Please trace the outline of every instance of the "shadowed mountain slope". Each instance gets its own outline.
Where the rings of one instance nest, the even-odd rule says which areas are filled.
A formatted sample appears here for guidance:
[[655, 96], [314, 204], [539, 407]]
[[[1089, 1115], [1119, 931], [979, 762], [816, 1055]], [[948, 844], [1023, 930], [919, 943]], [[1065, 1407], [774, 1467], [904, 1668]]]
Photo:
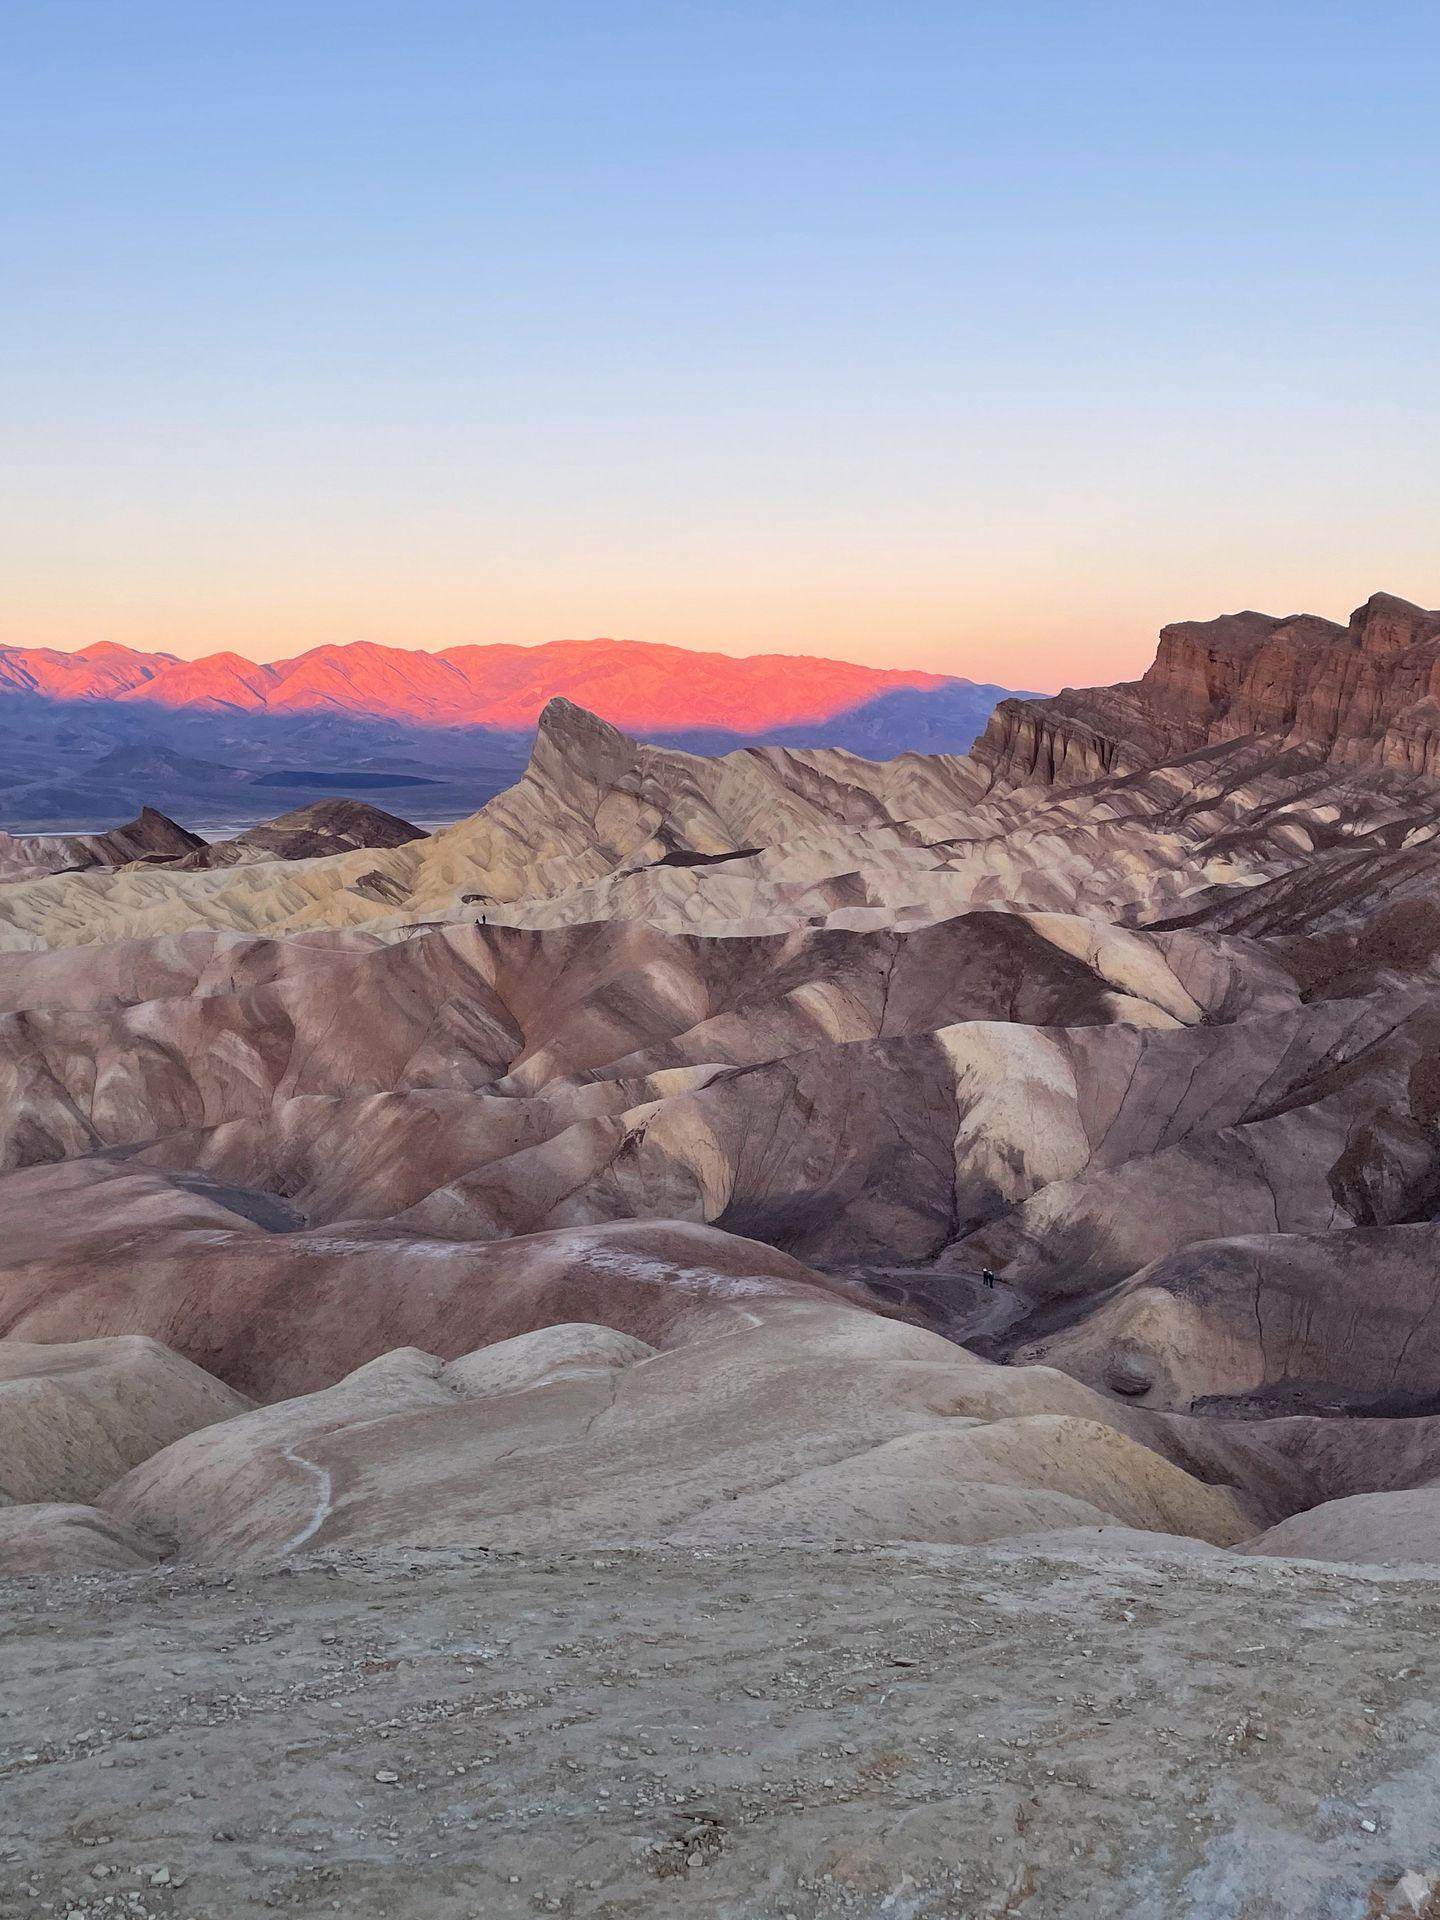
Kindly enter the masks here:
[[706, 729], [747, 735], [832, 719], [892, 693], [966, 688], [998, 694], [953, 677], [790, 655], [737, 657], [629, 641], [561, 641], [541, 646], [459, 646], [435, 653], [360, 643], [322, 646], [290, 660], [260, 665], [229, 653], [191, 661], [104, 644], [69, 652], [0, 646], [0, 692], [61, 701], [112, 701], [177, 709], [345, 713], [439, 727], [480, 727], [518, 733], [534, 727], [546, 702], [559, 695], [586, 704], [633, 731], [651, 733]]
[[964, 752], [1008, 690], [946, 675], [876, 669], [804, 656], [733, 657], [631, 642], [599, 640], [537, 647], [458, 647], [439, 654], [361, 644], [323, 647], [289, 661], [259, 665], [228, 654], [193, 662], [106, 645], [70, 653], [0, 646], [0, 821], [16, 831], [88, 823], [156, 800], [203, 828], [262, 819], [280, 803], [293, 807], [337, 791], [383, 804], [387, 794], [408, 794], [401, 806], [433, 822], [469, 813], [521, 774], [540, 713], [550, 697], [565, 696], [644, 736], [715, 754], [758, 740], [796, 746], [838, 746], [883, 758], [905, 750]]

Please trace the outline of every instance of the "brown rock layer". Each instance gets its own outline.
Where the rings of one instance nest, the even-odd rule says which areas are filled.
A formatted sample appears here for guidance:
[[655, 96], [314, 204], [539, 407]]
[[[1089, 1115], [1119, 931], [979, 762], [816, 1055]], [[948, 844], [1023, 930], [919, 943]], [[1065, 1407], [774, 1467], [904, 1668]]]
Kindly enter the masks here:
[[1345, 766], [1397, 768], [1427, 776], [1440, 772], [1440, 615], [1386, 594], [1375, 594], [1342, 626], [1314, 615], [1269, 616], [1249, 611], [1205, 622], [1181, 622], [1162, 629], [1155, 661], [1138, 682], [1111, 688], [1068, 690], [1051, 701], [1006, 700], [998, 709], [976, 752], [1001, 781], [1084, 781], [1136, 769], [1200, 746], [1255, 735]]

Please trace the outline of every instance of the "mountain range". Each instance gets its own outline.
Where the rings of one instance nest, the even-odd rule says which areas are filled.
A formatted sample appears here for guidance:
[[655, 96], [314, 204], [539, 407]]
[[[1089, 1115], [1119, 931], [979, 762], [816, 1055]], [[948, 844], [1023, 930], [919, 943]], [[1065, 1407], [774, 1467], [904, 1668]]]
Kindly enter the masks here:
[[228, 652], [195, 661], [100, 643], [72, 652], [0, 647], [0, 823], [11, 827], [88, 826], [143, 807], [162, 786], [172, 807], [220, 819], [260, 819], [274, 800], [298, 804], [339, 787], [371, 798], [398, 787], [414, 788], [413, 807], [434, 821], [474, 810], [522, 772], [539, 715], [551, 697], [565, 697], [641, 737], [718, 753], [745, 743], [842, 746], [880, 759], [905, 750], [966, 751], [1006, 689], [945, 675], [875, 668], [804, 656], [737, 657], [603, 638], [536, 646], [463, 646], [436, 653], [358, 643], [319, 647], [290, 660], [260, 664]]

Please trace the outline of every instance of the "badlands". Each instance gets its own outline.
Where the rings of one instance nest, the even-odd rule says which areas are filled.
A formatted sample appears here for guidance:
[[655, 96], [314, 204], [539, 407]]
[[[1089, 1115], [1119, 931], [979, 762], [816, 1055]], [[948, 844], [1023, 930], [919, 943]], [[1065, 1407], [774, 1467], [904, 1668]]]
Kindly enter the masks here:
[[865, 761], [839, 750], [754, 747], [713, 759], [637, 742], [564, 699], [546, 707], [525, 776], [471, 818], [427, 836], [366, 809], [205, 850], [158, 814], [65, 854], [9, 841], [0, 890], [0, 1913], [468, 1915], [1121, 1916], [1440, 1915], [1440, 1669], [1440, 616], [1380, 594], [1344, 623], [1246, 614], [1165, 629], [1154, 666], [1133, 685], [1002, 703], [971, 754]]

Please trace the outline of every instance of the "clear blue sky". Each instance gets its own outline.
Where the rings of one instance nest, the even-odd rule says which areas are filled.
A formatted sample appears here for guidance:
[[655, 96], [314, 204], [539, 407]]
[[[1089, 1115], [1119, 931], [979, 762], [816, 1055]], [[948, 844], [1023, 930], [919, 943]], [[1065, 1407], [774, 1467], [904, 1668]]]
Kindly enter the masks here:
[[1440, 602], [1437, 373], [1440, 369], [1440, 9], [1432, 4], [913, 4], [459, 3], [308, 0], [6, 0], [0, 51], [0, 237], [5, 277], [0, 365], [0, 641], [72, 645], [94, 639], [274, 657], [322, 640], [364, 638], [419, 645], [605, 633], [746, 651], [789, 647], [1035, 685], [1109, 678], [1143, 664], [1159, 623], [1245, 605], [1341, 613], [1375, 587]]

